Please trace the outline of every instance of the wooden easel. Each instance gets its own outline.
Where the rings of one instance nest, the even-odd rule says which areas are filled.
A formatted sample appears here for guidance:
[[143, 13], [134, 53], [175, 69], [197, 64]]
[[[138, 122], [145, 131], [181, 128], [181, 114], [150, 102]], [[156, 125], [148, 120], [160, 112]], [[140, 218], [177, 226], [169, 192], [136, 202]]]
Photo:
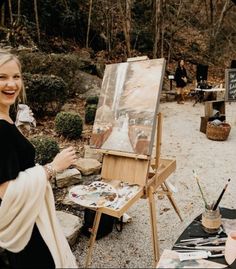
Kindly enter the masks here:
[[86, 269], [90, 264], [93, 248], [96, 238], [97, 232], [99, 225], [102, 212], [103, 213], [120, 218], [138, 199], [143, 198], [148, 199], [150, 214], [154, 260], [154, 268], [159, 260], [159, 249], [157, 228], [156, 221], [156, 214], [154, 194], [160, 186], [169, 199], [180, 219], [182, 222], [182, 218], [175, 202], [172, 197], [172, 193], [165, 181], [168, 177], [176, 168], [176, 161], [169, 159], [160, 159], [161, 145], [162, 114], [160, 112], [157, 116], [157, 127], [155, 157], [129, 153], [104, 150], [99, 150], [104, 154], [101, 174], [102, 180], [111, 184], [112, 184], [112, 180], [121, 180], [124, 182], [131, 184], [136, 184], [140, 186], [140, 190], [128, 201], [117, 210], [107, 207], [97, 208], [89, 242], [89, 248], [85, 265]]

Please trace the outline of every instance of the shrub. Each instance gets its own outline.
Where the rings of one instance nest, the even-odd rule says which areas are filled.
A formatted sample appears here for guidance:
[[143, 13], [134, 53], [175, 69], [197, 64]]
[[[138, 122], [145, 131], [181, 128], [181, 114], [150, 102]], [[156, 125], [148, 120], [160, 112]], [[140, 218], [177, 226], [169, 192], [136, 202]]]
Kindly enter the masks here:
[[57, 54], [53, 53], [49, 54], [39, 52], [35, 53], [23, 52], [19, 54], [22, 65], [23, 71], [34, 74], [45, 74], [49, 75], [53, 74], [53, 75], [61, 77], [67, 85], [67, 89], [69, 97], [74, 97], [77, 91], [78, 86], [78, 82], [75, 78], [76, 74], [77, 74], [78, 70], [85, 70], [91, 66], [90, 60], [83, 60], [79, 53], [66, 53], [68, 54], [61, 53]]
[[87, 105], [85, 111], [85, 123], [88, 124], [93, 124], [94, 122], [94, 120], [96, 115], [97, 105]]
[[40, 164], [43, 165], [52, 161], [58, 152], [59, 154], [59, 148], [58, 144], [54, 139], [44, 136], [40, 136], [29, 139], [31, 140], [29, 141], [34, 145], [36, 153], [35, 162]]
[[52, 116], [56, 115], [64, 104], [67, 98], [67, 94], [66, 85], [62, 78], [52, 75], [44, 75], [24, 73], [25, 89], [26, 87], [27, 99], [28, 105], [30, 106], [36, 117], [41, 117], [47, 115]]
[[69, 112], [61, 112], [57, 114], [55, 120], [55, 129], [58, 134], [62, 135], [67, 138], [71, 139], [75, 139], [80, 137], [83, 129], [83, 123], [82, 119], [79, 114], [77, 114]]
[[87, 96], [86, 102], [86, 106], [89, 105], [94, 105], [92, 104], [97, 105], [99, 100], [98, 96], [89, 96], [88, 98]]

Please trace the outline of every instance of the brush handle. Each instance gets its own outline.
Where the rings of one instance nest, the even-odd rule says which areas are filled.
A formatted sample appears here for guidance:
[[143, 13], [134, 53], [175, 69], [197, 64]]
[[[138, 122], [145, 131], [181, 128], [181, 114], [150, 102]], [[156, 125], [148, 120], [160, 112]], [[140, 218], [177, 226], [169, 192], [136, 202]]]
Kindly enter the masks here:
[[194, 176], [197, 182], [197, 184], [199, 188], [202, 198], [204, 202], [205, 208], [209, 208], [209, 207], [203, 193], [202, 189], [200, 185], [199, 180], [194, 170], [193, 169]]
[[213, 211], [216, 210], [221, 200], [226, 189], [227, 188], [224, 188], [220, 195], [213, 208]]
[[[227, 183], [221, 193], [215, 204], [213, 208], [213, 211], [216, 210], [223, 196], [224, 192], [225, 192], [228, 185], [229, 184]], [[231, 180], [229, 178], [228, 182]]]

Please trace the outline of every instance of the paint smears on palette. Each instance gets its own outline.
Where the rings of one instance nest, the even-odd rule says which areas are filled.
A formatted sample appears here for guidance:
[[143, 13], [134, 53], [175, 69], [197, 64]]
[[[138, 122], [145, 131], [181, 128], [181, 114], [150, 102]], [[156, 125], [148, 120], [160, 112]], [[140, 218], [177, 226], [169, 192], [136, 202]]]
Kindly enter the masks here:
[[121, 208], [137, 194], [143, 188], [140, 186], [135, 184], [131, 185], [130, 185], [127, 183], [120, 181], [119, 185], [116, 188], [116, 190], [118, 194], [118, 199], [113, 203], [110, 205], [108, 207], [118, 210]]
[[118, 199], [118, 195], [114, 187], [104, 182], [99, 181], [95, 181], [89, 185], [79, 185], [74, 187], [70, 189], [69, 194], [69, 198], [74, 202], [80, 205], [87, 207], [92, 207], [96, 208], [101, 207], [106, 207], [110, 206]]

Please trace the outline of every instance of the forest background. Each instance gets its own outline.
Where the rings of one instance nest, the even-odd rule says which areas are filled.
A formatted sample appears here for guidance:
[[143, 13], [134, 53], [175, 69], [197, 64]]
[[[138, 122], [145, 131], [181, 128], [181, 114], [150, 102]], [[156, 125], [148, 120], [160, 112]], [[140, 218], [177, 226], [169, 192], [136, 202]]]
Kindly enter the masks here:
[[[91, 95], [99, 95], [104, 69], [106, 64], [123, 62], [132, 57], [147, 55], [150, 59], [164, 57], [167, 61], [164, 87], [169, 88], [167, 75], [175, 71], [177, 61], [182, 57], [185, 59], [190, 83], [195, 80], [197, 63], [209, 65], [208, 74], [208, 81], [214, 83], [224, 83], [225, 69], [230, 67], [231, 61], [236, 59], [236, 0], [85, 0], [31, 0], [0, 0], [0, 47], [10, 50], [18, 54], [22, 62], [28, 100], [38, 122], [37, 129], [32, 131], [30, 135], [47, 134], [59, 138], [54, 129], [54, 116], [63, 109], [64, 110], [77, 112], [84, 117], [85, 111], [85, 99]], [[87, 126], [85, 121], [81, 137], [87, 144], [92, 126]], [[45, 118], [41, 121], [41, 116], [47, 116], [47, 127], [45, 127]], [[78, 148], [78, 152], [82, 152], [82, 145]]]
[[11, 46], [17, 48], [22, 46], [49, 53], [63, 53], [74, 52], [86, 47], [95, 60], [102, 57], [105, 63], [125, 61], [129, 57], [141, 55], [147, 55], [151, 58], [165, 57], [168, 63], [183, 57], [192, 64], [200, 63], [218, 66], [225, 69], [235, 57], [236, 30], [236, 6], [232, 0], [114, 0], [32, 0], [0, 0], [0, 30], [1, 46]]

